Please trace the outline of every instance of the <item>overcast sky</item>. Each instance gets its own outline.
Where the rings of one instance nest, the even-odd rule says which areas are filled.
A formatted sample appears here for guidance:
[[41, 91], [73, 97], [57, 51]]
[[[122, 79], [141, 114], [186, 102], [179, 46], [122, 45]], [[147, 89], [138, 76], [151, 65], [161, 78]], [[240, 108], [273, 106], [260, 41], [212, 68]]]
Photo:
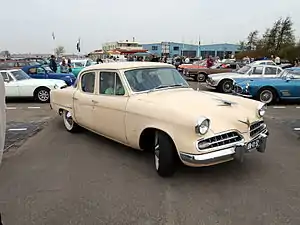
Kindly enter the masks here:
[[[76, 52], [76, 42], [79, 36], [82, 41], [81, 48], [84, 53], [100, 48], [103, 42], [119, 40], [131, 40], [134, 36], [138, 42], [145, 43], [168, 41], [184, 41], [188, 43], [196, 42], [200, 34], [202, 44], [221, 43], [236, 43], [247, 36], [250, 31], [257, 29], [262, 32], [273, 24], [275, 20], [281, 17], [292, 16], [297, 37], [300, 37], [300, 0], [254, 0], [250, 1], [234, 0], [155, 0], [49, 0], [0, 0], [1, 9], [1, 21], [0, 50], [6, 49], [13, 53], [29, 52], [34, 53], [48, 53], [53, 51], [54, 46], [63, 45], [68, 53]], [[52, 32], [56, 33], [56, 41], [52, 41]]]

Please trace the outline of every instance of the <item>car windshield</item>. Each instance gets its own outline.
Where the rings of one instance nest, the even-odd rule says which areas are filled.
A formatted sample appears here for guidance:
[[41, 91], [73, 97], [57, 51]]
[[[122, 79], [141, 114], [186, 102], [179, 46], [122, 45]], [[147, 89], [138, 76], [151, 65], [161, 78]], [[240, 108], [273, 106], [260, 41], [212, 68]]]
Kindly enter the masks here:
[[250, 66], [244, 66], [238, 70], [237, 73], [241, 74], [245, 74], [252, 68]]
[[24, 80], [31, 79], [31, 77], [26, 74], [23, 70], [16, 70], [18, 71], [13, 71], [10, 73], [14, 75], [12, 76], [14, 76], [16, 80]]
[[125, 76], [132, 90], [135, 92], [152, 91], [163, 88], [176, 88], [189, 87], [188, 83], [186, 81], [180, 74], [176, 69], [170, 68], [148, 68], [144, 69], [139, 69], [129, 70], [125, 72]]
[[84, 64], [81, 62], [73, 62], [72, 64], [73, 68], [84, 67]]
[[49, 66], [43, 66], [43, 67], [47, 73], [54, 73], [54, 70], [53, 72]]

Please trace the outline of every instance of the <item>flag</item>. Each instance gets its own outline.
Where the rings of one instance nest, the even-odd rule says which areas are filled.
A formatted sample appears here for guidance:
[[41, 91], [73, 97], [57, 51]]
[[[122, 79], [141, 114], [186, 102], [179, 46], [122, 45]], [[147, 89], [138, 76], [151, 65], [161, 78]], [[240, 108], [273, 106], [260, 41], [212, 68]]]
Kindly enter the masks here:
[[80, 52], [80, 38], [79, 38], [76, 45], [77, 51]]
[[53, 31], [52, 34], [52, 39], [55, 40], [55, 35]]

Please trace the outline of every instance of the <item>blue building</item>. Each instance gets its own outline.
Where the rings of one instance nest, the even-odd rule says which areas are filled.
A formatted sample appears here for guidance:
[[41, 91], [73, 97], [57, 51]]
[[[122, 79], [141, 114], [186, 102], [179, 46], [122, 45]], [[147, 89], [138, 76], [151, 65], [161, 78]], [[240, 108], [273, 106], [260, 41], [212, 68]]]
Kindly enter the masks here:
[[200, 45], [201, 46], [190, 44], [170, 42], [162, 42], [160, 43], [142, 44], [143, 48], [146, 49], [153, 54], [160, 56], [165, 55], [168, 57], [172, 58], [176, 56], [184, 56], [192, 58], [201, 56], [203, 58], [207, 57], [209, 55], [213, 57], [217, 56], [221, 58], [224, 58], [224, 56], [233, 55], [237, 54], [239, 51], [239, 47], [241, 46], [234, 44], [228, 44], [226, 43], [222, 44]]

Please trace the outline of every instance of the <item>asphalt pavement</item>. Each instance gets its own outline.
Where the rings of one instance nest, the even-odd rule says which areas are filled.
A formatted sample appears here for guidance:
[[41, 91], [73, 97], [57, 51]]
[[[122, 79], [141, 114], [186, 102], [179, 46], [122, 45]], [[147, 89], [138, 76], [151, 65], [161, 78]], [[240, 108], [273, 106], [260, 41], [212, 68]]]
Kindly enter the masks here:
[[[8, 115], [8, 126], [7, 141], [14, 143], [15, 138], [19, 138], [14, 145], [4, 155], [4, 159], [0, 174], [0, 208], [5, 224], [24, 225], [33, 224], [54, 225], [81, 224], [86, 225], [93, 224], [152, 225], [187, 224], [254, 225], [252, 224], [267, 225], [300, 224], [300, 151], [296, 128], [300, 126], [299, 119], [300, 107], [296, 105], [286, 105], [270, 106], [265, 119], [271, 131], [266, 154], [255, 153], [247, 155], [244, 164], [233, 162], [205, 168], [190, 168], [181, 166], [175, 176], [167, 179], [161, 178], [155, 173], [152, 155], [128, 148], [86, 131], [76, 134], [71, 134], [66, 131], [60, 118], [55, 116], [47, 104], [34, 104], [30, 103], [9, 103], [7, 111]], [[20, 138], [21, 134], [27, 137]]]

